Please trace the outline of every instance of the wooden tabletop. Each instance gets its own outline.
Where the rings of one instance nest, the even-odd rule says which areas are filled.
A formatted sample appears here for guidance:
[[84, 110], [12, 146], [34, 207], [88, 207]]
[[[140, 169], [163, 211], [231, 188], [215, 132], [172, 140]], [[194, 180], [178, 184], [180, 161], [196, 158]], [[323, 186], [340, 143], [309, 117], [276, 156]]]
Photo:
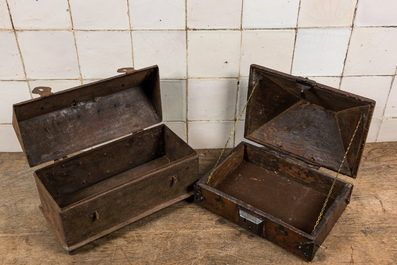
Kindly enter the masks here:
[[[73, 255], [68, 255], [63, 249], [38, 209], [40, 203], [33, 176], [33, 170], [28, 165], [22, 153], [0, 153], [0, 264], [304, 264], [308, 263], [289, 252], [259, 237], [192, 203], [183, 201], [151, 215], [89, 244], [83, 247]], [[318, 264], [364, 263], [369, 264], [397, 264], [397, 207], [397, 173], [397, 142], [385, 143], [367, 144], [357, 179], [342, 178], [354, 184], [352, 200], [314, 258], [313, 263]], [[200, 172], [205, 173], [211, 168], [220, 150], [198, 150], [200, 161]]]

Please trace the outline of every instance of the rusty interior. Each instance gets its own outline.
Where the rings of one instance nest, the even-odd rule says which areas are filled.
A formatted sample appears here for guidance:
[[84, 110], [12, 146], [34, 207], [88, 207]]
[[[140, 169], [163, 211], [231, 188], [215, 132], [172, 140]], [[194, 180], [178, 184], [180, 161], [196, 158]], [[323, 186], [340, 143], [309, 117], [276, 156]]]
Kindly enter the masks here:
[[[252, 145], [246, 144], [240, 146], [239, 150], [227, 159], [233, 162], [233, 166], [228, 166], [228, 169], [222, 169], [222, 165], [215, 170], [212, 176], [211, 186], [220, 191], [274, 217], [278, 218], [304, 232], [311, 234], [315, 223], [322, 207], [332, 181], [331, 176], [324, 177], [324, 174], [317, 171], [313, 172], [309, 169], [303, 166], [274, 155]], [[344, 186], [344, 182], [338, 181], [327, 206], [328, 209], [342, 190]]]
[[106, 145], [101, 146], [95, 149], [78, 155], [43, 168], [35, 172], [38, 178], [61, 208], [67, 207], [82, 200], [86, 200], [96, 195], [102, 194], [107, 191], [114, 188], [137, 179], [144, 175], [147, 175], [167, 165], [196, 153], [167, 127], [163, 125], [160, 125], [155, 127], [121, 139]]

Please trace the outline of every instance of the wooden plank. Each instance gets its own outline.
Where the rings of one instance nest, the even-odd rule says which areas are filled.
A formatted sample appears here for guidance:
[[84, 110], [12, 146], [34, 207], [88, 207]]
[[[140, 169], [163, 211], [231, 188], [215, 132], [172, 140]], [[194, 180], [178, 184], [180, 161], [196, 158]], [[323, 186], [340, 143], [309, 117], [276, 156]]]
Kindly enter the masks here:
[[[184, 264], [308, 264], [296, 256], [269, 242], [245, 231], [245, 230], [194, 204], [183, 201], [155, 213], [87, 245], [73, 255], [68, 255], [63, 249], [38, 209], [39, 200], [33, 177], [33, 169], [29, 168], [22, 153], [0, 153], [0, 264]], [[376, 264], [393, 264], [397, 262], [397, 208], [397, 143], [386, 143], [367, 144], [357, 179], [343, 178], [355, 185], [351, 202], [312, 261], [316, 264], [347, 264], [353, 263]], [[200, 161], [200, 173], [204, 174], [211, 169], [221, 150], [198, 150]]]

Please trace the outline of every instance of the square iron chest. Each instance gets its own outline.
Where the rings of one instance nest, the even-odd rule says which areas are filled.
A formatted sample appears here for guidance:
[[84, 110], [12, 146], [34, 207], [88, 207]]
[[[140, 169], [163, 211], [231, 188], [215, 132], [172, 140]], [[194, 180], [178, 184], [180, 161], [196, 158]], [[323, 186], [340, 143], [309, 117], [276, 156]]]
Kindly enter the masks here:
[[[30, 167], [54, 160], [56, 162], [35, 171], [34, 175], [41, 202], [40, 209], [65, 250], [72, 251], [94, 240], [141, 218], [190, 196], [193, 192], [193, 185], [198, 179], [198, 154], [165, 125], [159, 125], [149, 129], [142, 130], [162, 121], [162, 114], [158, 67], [154, 66], [74, 88], [13, 105], [13, 125]], [[106, 142], [106, 144], [90, 148]]]
[[[258, 143], [261, 147], [242, 141], [227, 157], [195, 185], [195, 202], [200, 205], [254, 233], [275, 243], [307, 260], [311, 261], [318, 249], [329, 233], [349, 202], [353, 185], [338, 178], [329, 175], [320, 168], [329, 169], [356, 178], [362, 154], [375, 104], [372, 100], [328, 87], [307, 79], [296, 77], [256, 65], [251, 65], [248, 89], [248, 103], [246, 111], [245, 129], [244, 134], [245, 138]], [[319, 217], [323, 207], [325, 207], [321, 219]], [[323, 204], [329, 196], [328, 204]]]

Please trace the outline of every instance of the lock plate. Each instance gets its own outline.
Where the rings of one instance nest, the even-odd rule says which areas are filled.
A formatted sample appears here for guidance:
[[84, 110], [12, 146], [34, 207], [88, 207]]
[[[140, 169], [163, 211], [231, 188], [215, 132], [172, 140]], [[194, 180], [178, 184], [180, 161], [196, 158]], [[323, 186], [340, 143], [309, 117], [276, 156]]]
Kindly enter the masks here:
[[264, 220], [261, 218], [254, 216], [251, 214], [247, 212], [240, 209], [239, 212], [239, 225], [249, 231], [253, 233], [258, 235], [262, 235], [263, 230], [263, 226]]

